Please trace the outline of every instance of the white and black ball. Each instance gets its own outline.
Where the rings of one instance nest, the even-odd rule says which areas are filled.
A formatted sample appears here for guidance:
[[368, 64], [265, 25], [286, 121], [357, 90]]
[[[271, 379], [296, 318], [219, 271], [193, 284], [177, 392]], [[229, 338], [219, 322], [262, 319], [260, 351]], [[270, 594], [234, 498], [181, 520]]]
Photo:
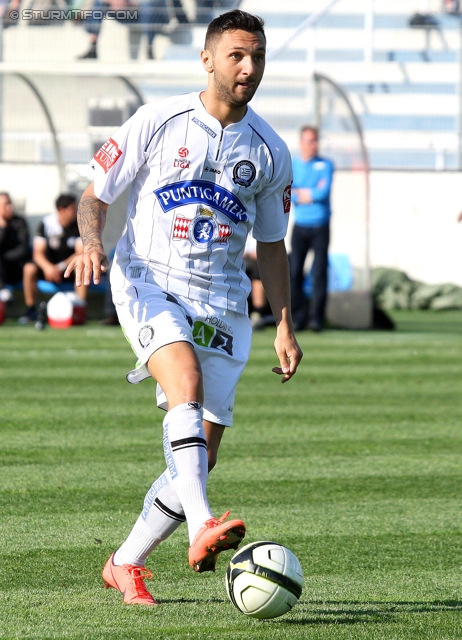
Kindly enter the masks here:
[[229, 563], [225, 579], [228, 596], [237, 609], [246, 615], [257, 618], [265, 619], [278, 617], [290, 611], [300, 598], [303, 586], [303, 573], [302, 568], [296, 556], [287, 548], [275, 542], [261, 541], [249, 544], [238, 550]]

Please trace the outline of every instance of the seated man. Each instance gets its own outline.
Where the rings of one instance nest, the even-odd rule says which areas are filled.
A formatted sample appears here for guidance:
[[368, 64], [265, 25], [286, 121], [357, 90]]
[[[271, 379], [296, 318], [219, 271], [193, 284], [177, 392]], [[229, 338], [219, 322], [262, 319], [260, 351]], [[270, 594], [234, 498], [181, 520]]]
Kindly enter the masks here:
[[[77, 223], [77, 212], [76, 197], [71, 194], [61, 194], [56, 201], [56, 212], [45, 217], [40, 223], [33, 241], [33, 262], [28, 262], [24, 267], [23, 283], [26, 308], [26, 314], [19, 319], [20, 324], [26, 324], [37, 319], [37, 306], [38, 289], [37, 284], [38, 280], [44, 280], [57, 284], [63, 283], [63, 273], [75, 255], [82, 253], [82, 244]], [[82, 299], [86, 298], [87, 286], [74, 287], [76, 292]]]
[[30, 259], [29, 238], [29, 234], [27, 224], [24, 218], [14, 213], [13, 206], [8, 193], [2, 192], [0, 195], [0, 300], [7, 302], [12, 298], [12, 292], [5, 285], [15, 285], [23, 281], [23, 268], [26, 262]]

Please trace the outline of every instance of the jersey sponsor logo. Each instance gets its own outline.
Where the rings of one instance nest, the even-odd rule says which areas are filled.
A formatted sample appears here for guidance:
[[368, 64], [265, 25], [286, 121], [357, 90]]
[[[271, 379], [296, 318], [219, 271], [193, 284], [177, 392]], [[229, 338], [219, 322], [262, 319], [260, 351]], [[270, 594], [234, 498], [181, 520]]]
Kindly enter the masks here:
[[166, 213], [176, 208], [192, 204], [202, 204], [216, 209], [235, 222], [245, 221], [248, 219], [245, 207], [237, 196], [222, 186], [209, 181], [201, 180], [186, 180], [170, 184], [155, 190], [154, 192], [161, 206], [162, 210]]
[[203, 171], [204, 173], [208, 173], [214, 175], [221, 175], [224, 169], [226, 163], [224, 162], [217, 162], [208, 160], [204, 167]]
[[111, 137], [96, 153], [94, 157], [95, 161], [101, 166], [106, 174], [110, 168], [114, 165], [123, 153], [114, 140]]
[[232, 356], [233, 354], [233, 336], [230, 335], [216, 328], [201, 320], [195, 320], [192, 333], [194, 342], [199, 346], [206, 348], [213, 348], [224, 352]]
[[144, 325], [140, 330], [138, 336], [139, 342], [142, 348], [146, 348], [152, 341], [154, 336], [154, 328], [149, 325]]
[[174, 240], [188, 240], [196, 246], [209, 246], [214, 242], [226, 243], [232, 232], [230, 225], [218, 223], [214, 218], [207, 215], [201, 215], [197, 216], [193, 219], [189, 219], [178, 215], [175, 218], [173, 232], [172, 236]]
[[245, 160], [237, 163], [233, 170], [233, 182], [241, 186], [249, 187], [255, 178], [256, 174], [256, 170], [254, 164], [249, 161]]
[[326, 167], [326, 162], [324, 161], [317, 161], [313, 163], [313, 169], [318, 170], [324, 170]]
[[193, 116], [192, 121], [205, 131], [209, 135], [213, 138], [217, 137], [217, 133], [215, 132], [204, 123], [195, 117], [194, 118]]
[[291, 184], [290, 184], [285, 187], [283, 194], [282, 201], [283, 199], [283, 205], [284, 213], [286, 214], [290, 212], [291, 204]]

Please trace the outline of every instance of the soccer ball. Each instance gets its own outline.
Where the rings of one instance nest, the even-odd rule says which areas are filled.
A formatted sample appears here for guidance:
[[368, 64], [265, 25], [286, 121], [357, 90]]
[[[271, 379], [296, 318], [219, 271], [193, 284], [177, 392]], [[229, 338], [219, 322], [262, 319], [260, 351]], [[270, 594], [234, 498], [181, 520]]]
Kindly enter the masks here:
[[225, 581], [227, 593], [232, 603], [243, 613], [249, 616], [263, 619], [274, 618], [282, 615], [289, 611], [297, 602], [302, 592], [303, 584], [303, 571], [297, 558], [289, 549], [275, 542], [261, 541], [247, 544], [235, 554], [228, 565]]

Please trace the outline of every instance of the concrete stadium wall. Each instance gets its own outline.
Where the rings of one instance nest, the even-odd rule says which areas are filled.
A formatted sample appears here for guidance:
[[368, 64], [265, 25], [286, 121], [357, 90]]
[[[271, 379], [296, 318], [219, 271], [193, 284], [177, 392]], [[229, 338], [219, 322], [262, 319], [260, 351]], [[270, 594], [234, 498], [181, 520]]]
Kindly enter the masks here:
[[[462, 172], [408, 172], [372, 171], [370, 178], [370, 250], [371, 266], [387, 266], [405, 271], [411, 278], [428, 283], [450, 282], [462, 286], [462, 223], [457, 223], [457, 217], [462, 208]], [[0, 190], [8, 190], [19, 207], [35, 223], [36, 217], [52, 211], [54, 201], [59, 192], [59, 177], [55, 165], [40, 165], [0, 164]], [[333, 235], [331, 249], [343, 251], [346, 244], [350, 246], [352, 254], [362, 251], [361, 231], [358, 225], [358, 212], [364, 212], [364, 180], [359, 174], [338, 170], [335, 175], [333, 193]], [[108, 217], [108, 248], [112, 246], [123, 224], [125, 196]]]
[[431, 284], [450, 282], [462, 286], [462, 222], [457, 222], [457, 217], [462, 208], [462, 172], [398, 172], [376, 171], [371, 174], [371, 204], [370, 249], [372, 266], [385, 266], [397, 268], [407, 273], [411, 278]]
[[[462, 209], [462, 172], [372, 171], [370, 177], [370, 213], [369, 240], [370, 262], [372, 267], [384, 266], [399, 269], [413, 279], [430, 284], [451, 283], [462, 286], [462, 223], [456, 221]], [[344, 252], [345, 244], [349, 246], [350, 257], [360, 253], [361, 247], [360, 227], [358, 223], [349, 234], [349, 220], [357, 218], [357, 211], [363, 211], [363, 200], [362, 178], [356, 174], [345, 171], [337, 171], [334, 178], [332, 204], [333, 213], [331, 251]]]

